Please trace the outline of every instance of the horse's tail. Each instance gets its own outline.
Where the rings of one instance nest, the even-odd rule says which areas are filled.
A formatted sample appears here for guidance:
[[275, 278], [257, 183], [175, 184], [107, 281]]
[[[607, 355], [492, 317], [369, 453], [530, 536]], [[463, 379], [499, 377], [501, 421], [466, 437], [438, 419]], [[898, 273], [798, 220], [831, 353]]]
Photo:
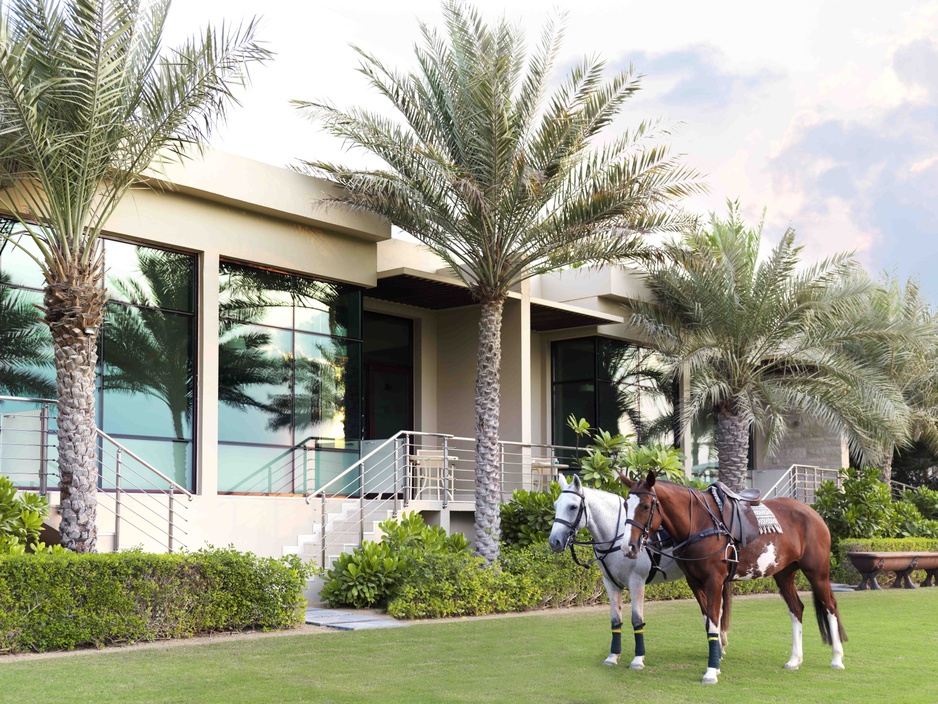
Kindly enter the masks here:
[[[816, 590], [813, 590], [813, 599], [818, 623], [823, 643], [831, 645], [832, 641], [830, 627], [830, 622], [828, 618], [828, 609]], [[837, 620], [840, 642], [843, 643], [847, 641], [847, 637], [838, 613], [835, 601], [831, 595], [830, 600], [832, 612], [837, 618]]]
[[726, 634], [730, 629], [733, 589], [732, 582], [728, 580], [723, 583], [723, 606], [721, 620], [721, 631]]

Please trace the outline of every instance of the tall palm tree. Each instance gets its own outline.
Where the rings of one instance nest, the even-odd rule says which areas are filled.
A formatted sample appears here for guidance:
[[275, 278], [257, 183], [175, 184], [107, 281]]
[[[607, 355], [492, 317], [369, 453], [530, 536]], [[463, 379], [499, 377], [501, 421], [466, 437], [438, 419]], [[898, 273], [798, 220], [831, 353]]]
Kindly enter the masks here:
[[245, 80], [245, 65], [270, 56], [255, 40], [255, 21], [235, 30], [210, 28], [170, 52], [162, 52], [160, 42], [170, 0], [9, 0], [0, 12], [0, 187], [0, 203], [18, 218], [40, 252], [35, 261], [45, 276], [44, 317], [51, 330], [58, 388], [59, 456], [62, 544], [75, 551], [93, 551], [96, 540], [94, 385], [97, 334], [102, 325], [105, 301], [99, 233], [126, 192], [157, 159], [161, 150], [181, 155], [187, 147], [202, 144], [234, 100], [232, 88]]
[[938, 342], [938, 319], [916, 281], [909, 278], [904, 285], [894, 276], [885, 273], [870, 293], [865, 316], [888, 321], [898, 334], [888, 340], [864, 340], [862, 345], [856, 345], [855, 349], [860, 359], [868, 363], [880, 365], [898, 388], [909, 409], [908, 435], [897, 442], [888, 443], [877, 458], [882, 470], [882, 480], [888, 483], [891, 479], [893, 458], [896, 452], [917, 442], [938, 454]]
[[853, 344], [893, 340], [896, 333], [885, 318], [865, 315], [872, 283], [860, 274], [848, 255], [840, 255], [801, 269], [800, 252], [791, 229], [764, 260], [759, 257], [762, 227], [749, 229], [741, 218], [738, 203], [730, 203], [726, 221], [713, 215], [708, 228], [698, 228], [666, 247], [667, 258], [648, 267], [646, 280], [656, 302], [632, 303], [632, 321], [663, 352], [671, 357], [672, 370], [687, 369], [691, 398], [681, 412], [683, 426], [706, 411], [713, 411], [717, 421], [716, 439], [720, 480], [737, 489], [745, 487], [750, 429], [754, 426], [767, 437], [770, 450], [778, 447], [789, 413], [807, 414], [837, 433], [843, 433], [855, 451], [868, 454], [904, 435], [908, 413], [900, 393], [879, 364], [866, 362], [851, 351]]
[[572, 265], [606, 262], [639, 255], [645, 250], [638, 233], [660, 230], [673, 221], [670, 202], [696, 189], [696, 174], [682, 167], [664, 146], [651, 143], [657, 131], [647, 124], [593, 146], [640, 83], [630, 70], [603, 81], [605, 63], [595, 59], [584, 59], [548, 97], [548, 88], [562, 33], [549, 22], [536, 49], [527, 58], [523, 32], [503, 19], [490, 27], [474, 9], [449, 0], [443, 4], [446, 35], [422, 24], [423, 46], [414, 48], [419, 69], [405, 74], [386, 67], [375, 57], [359, 49], [362, 73], [397, 112], [397, 120], [358, 108], [343, 110], [327, 102], [296, 102], [297, 107], [336, 136], [381, 158], [386, 169], [364, 170], [319, 161], [305, 162], [307, 170], [344, 188], [335, 201], [384, 216], [441, 257], [481, 304], [475, 409], [476, 463], [475, 522], [477, 551], [489, 561], [498, 557], [500, 484], [498, 459], [500, 332], [504, 302], [511, 287], [534, 275]]

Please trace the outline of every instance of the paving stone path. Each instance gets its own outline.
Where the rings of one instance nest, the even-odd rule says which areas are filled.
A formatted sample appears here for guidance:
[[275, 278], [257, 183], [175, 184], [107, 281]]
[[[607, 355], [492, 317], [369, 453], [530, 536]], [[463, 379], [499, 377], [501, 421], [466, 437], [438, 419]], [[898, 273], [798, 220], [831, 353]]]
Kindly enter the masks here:
[[387, 615], [364, 612], [357, 612], [318, 608], [311, 608], [306, 610], [305, 617], [305, 622], [311, 625], [322, 626], [346, 631], [404, 627], [410, 624], [398, 621]]

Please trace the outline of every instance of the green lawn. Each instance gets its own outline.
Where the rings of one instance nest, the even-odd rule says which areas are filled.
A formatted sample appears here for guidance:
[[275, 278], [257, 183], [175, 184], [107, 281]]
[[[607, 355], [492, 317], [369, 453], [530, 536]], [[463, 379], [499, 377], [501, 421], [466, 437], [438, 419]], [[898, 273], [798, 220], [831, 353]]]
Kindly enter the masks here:
[[[719, 685], [700, 685], [708, 653], [701, 618], [694, 602], [659, 602], [646, 605], [647, 669], [630, 671], [626, 664], [614, 668], [601, 665], [609, 644], [607, 611], [593, 610], [415, 625], [408, 628], [344, 633], [329, 633], [96, 653], [12, 662], [0, 658], [0, 701], [20, 703], [61, 699], [78, 702], [227, 702], [528, 702], [587, 703], [632, 701], [653, 704], [730, 702], [938, 702], [938, 588], [837, 594], [848, 637], [844, 671], [829, 670], [830, 648], [821, 644], [811, 606], [805, 625], [805, 662], [797, 673], [782, 670], [790, 649], [790, 622], [782, 600], [776, 597], [742, 597], [735, 600], [733, 626]], [[630, 636], [623, 635], [626, 652], [631, 650]]]

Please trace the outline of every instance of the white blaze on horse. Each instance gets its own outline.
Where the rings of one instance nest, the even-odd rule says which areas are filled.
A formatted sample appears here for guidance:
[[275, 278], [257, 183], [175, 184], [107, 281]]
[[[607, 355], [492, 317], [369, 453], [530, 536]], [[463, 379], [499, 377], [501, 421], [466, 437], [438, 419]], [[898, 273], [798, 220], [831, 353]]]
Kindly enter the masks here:
[[574, 546], [577, 531], [586, 527], [594, 539], [587, 544], [592, 546], [610, 602], [612, 635], [610, 653], [603, 664], [616, 665], [621, 652], [622, 602], [623, 589], [629, 589], [632, 612], [631, 619], [635, 642], [635, 655], [629, 666], [634, 669], [644, 669], [644, 589], [646, 584], [673, 581], [684, 576], [671, 558], [654, 559], [644, 550], [637, 559], [626, 559], [622, 549], [628, 529], [622, 497], [612, 493], [584, 487], [576, 474], [569, 484], [561, 474], [559, 481], [562, 490], [555, 504], [554, 524], [549, 537], [549, 544], [556, 553]]
[[702, 682], [717, 683], [722, 653], [717, 629], [728, 629], [731, 586], [733, 580], [773, 577], [789, 610], [792, 627], [792, 651], [785, 668], [797, 670], [802, 661], [802, 619], [804, 608], [793, 583], [799, 567], [810, 583], [822, 640], [833, 647], [832, 668], [843, 669], [843, 643], [846, 639], [829, 579], [830, 533], [822, 518], [809, 506], [788, 498], [766, 500], [760, 505], [756, 496], [740, 496], [720, 490], [698, 491], [686, 486], [656, 480], [653, 472], [643, 480], [634, 481], [620, 474], [620, 478], [631, 489], [625, 508], [630, 529], [623, 547], [627, 557], [640, 559], [652, 533], [663, 526], [676, 544], [667, 551], [675, 556], [701, 608], [709, 641], [709, 661]]

